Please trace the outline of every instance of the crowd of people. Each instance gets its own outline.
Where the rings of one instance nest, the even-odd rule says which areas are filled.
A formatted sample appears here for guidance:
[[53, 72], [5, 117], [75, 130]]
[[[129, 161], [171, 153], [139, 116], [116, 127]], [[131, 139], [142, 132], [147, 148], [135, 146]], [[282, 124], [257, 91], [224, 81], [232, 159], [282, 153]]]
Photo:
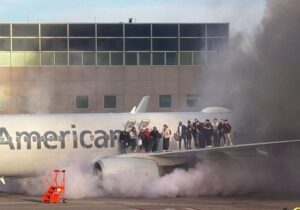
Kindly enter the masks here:
[[[221, 145], [228, 146], [232, 145], [231, 134], [231, 126], [227, 119], [214, 119], [212, 124], [209, 119], [206, 119], [205, 122], [200, 122], [197, 118], [192, 122], [189, 120], [185, 126], [182, 122], [179, 122], [176, 133], [175, 132], [173, 136], [176, 141], [178, 141], [178, 149], [182, 150], [182, 144], [185, 150], [192, 149], [192, 140], [193, 138], [195, 148], [216, 147], [220, 147]], [[163, 151], [169, 151], [170, 140], [172, 136], [172, 132], [170, 128], [164, 123], [162, 130], [159, 132], [156, 126], [151, 130], [148, 128], [141, 128], [139, 132], [137, 132], [137, 128], [133, 127], [129, 130], [125, 130], [121, 131], [119, 139], [120, 141], [121, 155], [127, 152], [156, 152], [158, 149], [159, 142], [162, 138], [163, 147]]]

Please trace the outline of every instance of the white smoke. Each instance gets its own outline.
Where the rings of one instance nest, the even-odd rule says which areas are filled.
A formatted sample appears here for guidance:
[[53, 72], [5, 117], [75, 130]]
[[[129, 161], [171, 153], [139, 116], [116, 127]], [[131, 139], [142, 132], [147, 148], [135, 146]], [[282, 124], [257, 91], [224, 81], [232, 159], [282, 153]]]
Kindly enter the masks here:
[[[299, 190], [293, 188], [299, 186], [300, 182], [299, 178], [300, 174], [299, 170], [295, 169], [293, 160], [299, 158], [298, 150], [287, 154], [281, 154], [279, 158], [272, 159], [262, 158], [231, 158], [227, 159], [221, 158], [215, 158], [210, 161], [202, 161], [197, 163], [194, 167], [187, 169], [175, 169], [172, 173], [156, 178], [140, 176], [133, 176], [122, 172], [105, 177], [102, 182], [98, 176], [94, 176], [92, 172], [92, 165], [87, 163], [84, 159], [77, 159], [72, 161], [64, 167], [60, 168], [66, 170], [66, 198], [78, 199], [88, 197], [147, 197], [151, 198], [160, 197], [166, 197], [212, 195], [243, 195], [249, 193], [280, 193], [284, 192], [289, 193], [299, 193]], [[46, 192], [48, 185], [43, 181], [45, 177], [35, 177], [15, 180], [8, 183], [5, 190], [1, 185], [0, 191], [24, 193], [36, 196], [41, 196]]]

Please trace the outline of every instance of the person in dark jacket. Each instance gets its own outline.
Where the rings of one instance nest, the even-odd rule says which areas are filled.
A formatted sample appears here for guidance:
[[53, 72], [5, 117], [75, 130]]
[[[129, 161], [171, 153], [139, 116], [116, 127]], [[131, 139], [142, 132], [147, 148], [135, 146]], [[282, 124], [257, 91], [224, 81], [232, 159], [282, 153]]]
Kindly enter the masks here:
[[232, 144], [231, 135], [231, 130], [232, 128], [227, 119], [225, 119], [224, 122], [225, 123], [224, 126], [224, 132], [226, 141], [226, 145], [230, 145], [230, 146], [234, 144]]
[[203, 129], [203, 130], [205, 141], [205, 142], [206, 147], [211, 147], [212, 145], [211, 137], [213, 132], [213, 128], [209, 120], [207, 118], [204, 124]]
[[159, 137], [160, 139], [160, 134], [157, 129], [157, 127], [153, 127], [153, 129], [150, 133], [152, 144], [152, 148], [151, 146], [150, 151], [155, 152], [157, 151], [158, 143]]
[[196, 118], [192, 124], [192, 135], [194, 140], [194, 144], [195, 148], [198, 148], [199, 147], [198, 142], [199, 142], [198, 137], [197, 127], [197, 123], [199, 122]]
[[145, 143], [144, 141], [145, 147], [145, 152], [149, 152], [150, 148], [150, 139], [151, 137], [150, 132], [148, 128], [146, 128], [144, 132], [145, 138]]
[[184, 148], [187, 149], [186, 132], [187, 128], [186, 126], [181, 123], [183, 122], [179, 122], [179, 124], [177, 130], [178, 139], [179, 145], [179, 150], [181, 150], [181, 145], [183, 139], [184, 142]]
[[144, 132], [144, 128], [142, 128], [139, 133], [138, 136], [138, 138], [142, 140], [142, 144], [140, 145], [139, 152], [145, 152], [145, 145], [146, 145], [145, 141], [146, 141]]
[[121, 131], [119, 139], [120, 143], [120, 150], [121, 154], [125, 154], [126, 152], [126, 145], [128, 144], [130, 137], [127, 131], [126, 133], [126, 130], [122, 130], [124, 131]]
[[198, 148], [205, 148], [205, 144], [204, 129], [204, 124], [202, 122], [198, 121], [197, 124], [198, 141]]
[[186, 131], [187, 137], [187, 149], [191, 149], [191, 143], [192, 135], [193, 127], [191, 122], [189, 119], [187, 126], [187, 133]]
[[219, 140], [218, 140], [220, 143], [222, 138], [223, 140], [224, 145], [226, 145], [225, 132], [225, 126], [224, 121], [225, 120], [221, 119], [218, 126], [218, 131], [219, 137], [218, 135]]

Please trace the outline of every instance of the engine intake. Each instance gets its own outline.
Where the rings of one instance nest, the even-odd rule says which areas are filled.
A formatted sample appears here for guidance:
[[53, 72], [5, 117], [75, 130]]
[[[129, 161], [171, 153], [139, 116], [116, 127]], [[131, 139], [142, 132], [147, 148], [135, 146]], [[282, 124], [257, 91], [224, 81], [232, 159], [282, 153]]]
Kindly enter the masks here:
[[94, 164], [94, 175], [98, 175], [100, 178], [105, 180], [106, 177], [121, 174], [125, 174], [130, 176], [132, 176], [155, 178], [159, 177], [160, 174], [158, 165], [157, 165], [156, 161], [147, 159], [137, 158], [127, 157], [129, 158], [121, 157], [114, 157], [112, 158], [101, 158], [97, 160]]

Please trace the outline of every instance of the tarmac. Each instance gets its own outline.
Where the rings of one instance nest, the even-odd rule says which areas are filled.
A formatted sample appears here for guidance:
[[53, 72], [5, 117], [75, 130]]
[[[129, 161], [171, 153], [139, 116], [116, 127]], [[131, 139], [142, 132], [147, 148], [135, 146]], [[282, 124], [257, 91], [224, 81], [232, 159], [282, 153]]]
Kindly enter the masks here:
[[60, 203], [48, 204], [42, 203], [39, 197], [34, 197], [26, 195], [16, 194], [0, 193], [0, 210], [13, 210], [22, 209], [39, 210], [43, 209], [90, 210], [96, 209], [99, 210], [165, 210], [275, 210], [292, 210], [300, 206], [300, 196], [289, 196], [285, 195], [279, 196], [262, 195], [258, 196], [257, 195], [237, 196], [211, 196], [189, 197], [165, 198], [89, 198], [74, 200], [70, 199], [65, 203]]

